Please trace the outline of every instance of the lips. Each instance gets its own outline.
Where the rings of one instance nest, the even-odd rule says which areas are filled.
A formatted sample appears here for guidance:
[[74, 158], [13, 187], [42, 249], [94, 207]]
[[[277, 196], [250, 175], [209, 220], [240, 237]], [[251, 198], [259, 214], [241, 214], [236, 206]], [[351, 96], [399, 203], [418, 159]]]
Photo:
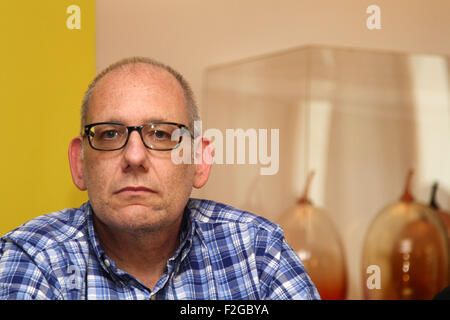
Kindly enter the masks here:
[[156, 193], [153, 190], [143, 186], [127, 186], [115, 192], [115, 194], [130, 194], [149, 193]]

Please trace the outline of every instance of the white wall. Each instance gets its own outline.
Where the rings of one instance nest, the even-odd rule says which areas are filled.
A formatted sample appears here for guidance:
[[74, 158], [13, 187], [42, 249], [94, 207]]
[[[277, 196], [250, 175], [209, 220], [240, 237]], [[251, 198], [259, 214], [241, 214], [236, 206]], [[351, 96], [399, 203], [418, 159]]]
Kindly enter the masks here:
[[[335, 46], [428, 53], [450, 54], [450, 21], [448, 17], [450, 10], [450, 1], [446, 0], [293, 0], [225, 0], [97, 0], [97, 71], [121, 57], [133, 55], [147, 55], [163, 61], [173, 66], [181, 72], [190, 80], [200, 101], [202, 93], [202, 77], [205, 67], [278, 51], [307, 44], [319, 44]], [[369, 31], [366, 27], [366, 8], [373, 3], [380, 5], [382, 29]]]
[[[204, 101], [204, 72], [208, 67], [263, 55], [305, 45], [317, 44], [329, 46], [412, 53], [450, 54], [450, 21], [448, 17], [450, 10], [450, 0], [339, 0], [285, 0], [281, 1], [269, 0], [220, 1], [216, 0], [97, 0], [97, 71], [125, 56], [138, 55], [149, 56], [169, 64], [185, 75], [191, 83], [199, 101], [203, 115], [213, 116]], [[366, 8], [372, 4], [380, 5], [382, 29], [370, 31], [366, 27]], [[221, 189], [213, 179], [210, 184], [195, 194], [212, 199], [219, 199]], [[358, 291], [354, 285], [348, 298], [361, 298]]]

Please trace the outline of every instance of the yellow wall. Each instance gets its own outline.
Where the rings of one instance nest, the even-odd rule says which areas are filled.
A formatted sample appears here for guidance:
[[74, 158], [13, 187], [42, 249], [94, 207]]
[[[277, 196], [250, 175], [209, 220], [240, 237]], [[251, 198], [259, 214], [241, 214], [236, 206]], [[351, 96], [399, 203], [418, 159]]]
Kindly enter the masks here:
[[[76, 189], [71, 180], [67, 154], [69, 141], [79, 132], [79, 113], [82, 96], [95, 71], [95, 0], [50, 0], [28, 1], [0, 1], [0, 97], [1, 115], [0, 174], [1, 211], [0, 216], [0, 235], [39, 215], [68, 207], [79, 206], [88, 196]], [[65, 11], [72, 3], [80, 7], [80, 29], [69, 29], [65, 23], [72, 14]]]

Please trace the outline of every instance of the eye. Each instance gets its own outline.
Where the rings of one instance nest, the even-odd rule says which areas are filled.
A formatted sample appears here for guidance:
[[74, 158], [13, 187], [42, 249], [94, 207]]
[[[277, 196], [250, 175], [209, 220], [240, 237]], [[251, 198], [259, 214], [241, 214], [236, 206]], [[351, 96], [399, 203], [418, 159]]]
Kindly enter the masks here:
[[152, 131], [151, 135], [155, 136], [153, 137], [159, 140], [163, 140], [170, 139], [170, 134], [164, 131], [160, 130], [156, 130]]
[[102, 132], [100, 138], [106, 140], [111, 140], [117, 137], [118, 135], [119, 134], [117, 130], [107, 130]]

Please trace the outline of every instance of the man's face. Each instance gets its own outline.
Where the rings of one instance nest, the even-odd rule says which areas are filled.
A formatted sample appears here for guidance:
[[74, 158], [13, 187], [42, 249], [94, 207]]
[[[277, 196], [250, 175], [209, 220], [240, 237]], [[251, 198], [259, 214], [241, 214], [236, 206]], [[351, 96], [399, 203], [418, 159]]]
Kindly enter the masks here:
[[[102, 223], [113, 229], [120, 229], [132, 231], [141, 230], [150, 230], [154, 231], [169, 227], [181, 220], [182, 213], [192, 190], [195, 172], [195, 165], [175, 164], [171, 161], [170, 151], [158, 151], [147, 149], [144, 145], [138, 132], [134, 131], [130, 135], [128, 143], [123, 149], [114, 151], [94, 151], [89, 145], [87, 139], [84, 139], [84, 156], [83, 160], [84, 180], [90, 201], [96, 216]], [[109, 121], [120, 122], [128, 126], [137, 126], [157, 120], [173, 122], [188, 125], [188, 115], [182, 88], [174, 77], [164, 70], [140, 64], [113, 71], [106, 75], [96, 86], [91, 97], [86, 124]]]

